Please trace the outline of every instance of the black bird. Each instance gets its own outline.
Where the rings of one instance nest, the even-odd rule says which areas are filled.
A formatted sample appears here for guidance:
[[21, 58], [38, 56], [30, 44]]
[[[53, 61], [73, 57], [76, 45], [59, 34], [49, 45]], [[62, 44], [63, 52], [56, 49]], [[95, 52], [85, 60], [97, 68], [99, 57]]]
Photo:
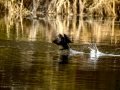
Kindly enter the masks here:
[[72, 43], [72, 42], [66, 34], [64, 34], [64, 38], [61, 34], [57, 35], [59, 36], [52, 42], [58, 45], [60, 45], [64, 48], [59, 50], [63, 50], [66, 49], [70, 50], [70, 46], [69, 48], [68, 43]]

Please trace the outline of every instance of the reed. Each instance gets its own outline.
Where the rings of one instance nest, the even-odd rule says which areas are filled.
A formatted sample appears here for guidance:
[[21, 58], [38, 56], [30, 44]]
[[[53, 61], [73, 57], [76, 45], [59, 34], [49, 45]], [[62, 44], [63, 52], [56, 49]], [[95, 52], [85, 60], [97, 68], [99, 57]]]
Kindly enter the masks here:
[[0, 5], [3, 8], [0, 8], [2, 12], [3, 9], [8, 9], [8, 11], [20, 12], [21, 11], [27, 13], [35, 12], [44, 13], [61, 14], [67, 14], [72, 15], [70, 14], [74, 15], [73, 14], [83, 15], [100, 16], [119, 16], [120, 14], [120, 1], [116, 0], [5, 0], [4, 3], [4, 5]]
[[119, 7], [119, 1], [117, 0], [73, 0], [75, 1], [69, 0], [57, 0], [59, 1], [55, 0], [52, 0], [49, 5], [48, 10], [49, 13], [58, 13], [65, 14], [63, 13], [72, 14], [77, 14], [82, 15], [82, 14], [86, 15], [90, 15], [94, 16], [92, 15], [112, 16], [116, 16], [119, 9], [116, 7]]

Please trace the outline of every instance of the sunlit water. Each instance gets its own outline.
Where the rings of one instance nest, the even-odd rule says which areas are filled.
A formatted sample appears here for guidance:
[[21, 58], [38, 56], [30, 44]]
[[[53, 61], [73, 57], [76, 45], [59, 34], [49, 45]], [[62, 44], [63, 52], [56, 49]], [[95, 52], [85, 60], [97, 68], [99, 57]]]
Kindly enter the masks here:
[[[18, 16], [18, 18], [14, 16], [8, 15], [2, 15], [1, 13], [0, 18], [0, 89], [3, 90], [32, 90], [106, 90], [120, 90], [120, 23], [118, 18], [99, 18], [95, 18], [75, 16], [59, 16], [39, 15], [38, 19], [34, 19], [29, 16], [22, 18]], [[52, 42], [59, 33], [63, 34], [67, 34], [73, 42], [70, 46], [71, 47], [70, 51], [68, 50], [58, 50], [62, 48], [62, 47], [56, 45], [52, 43]]]

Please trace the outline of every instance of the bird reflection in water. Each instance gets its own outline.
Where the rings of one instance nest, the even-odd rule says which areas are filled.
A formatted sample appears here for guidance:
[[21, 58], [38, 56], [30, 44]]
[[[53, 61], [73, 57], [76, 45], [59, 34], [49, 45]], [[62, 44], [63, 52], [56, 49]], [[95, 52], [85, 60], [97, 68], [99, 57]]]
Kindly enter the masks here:
[[71, 56], [67, 55], [64, 54], [60, 56], [60, 62], [58, 63], [63, 64], [68, 64], [70, 59], [70, 57]]

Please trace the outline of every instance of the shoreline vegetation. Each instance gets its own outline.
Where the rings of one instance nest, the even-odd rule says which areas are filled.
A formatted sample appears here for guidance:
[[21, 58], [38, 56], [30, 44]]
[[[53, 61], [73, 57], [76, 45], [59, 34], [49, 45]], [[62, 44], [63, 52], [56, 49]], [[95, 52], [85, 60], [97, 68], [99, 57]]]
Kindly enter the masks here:
[[5, 12], [12, 13], [10, 12], [15, 13], [21, 13], [21, 11], [23, 15], [33, 14], [37, 13], [42, 14], [40, 13], [47, 14], [54, 14], [71, 15], [77, 15], [94, 16], [119, 16], [120, 14], [120, 1], [118, 0], [1, 0], [0, 3], [0, 12]]

